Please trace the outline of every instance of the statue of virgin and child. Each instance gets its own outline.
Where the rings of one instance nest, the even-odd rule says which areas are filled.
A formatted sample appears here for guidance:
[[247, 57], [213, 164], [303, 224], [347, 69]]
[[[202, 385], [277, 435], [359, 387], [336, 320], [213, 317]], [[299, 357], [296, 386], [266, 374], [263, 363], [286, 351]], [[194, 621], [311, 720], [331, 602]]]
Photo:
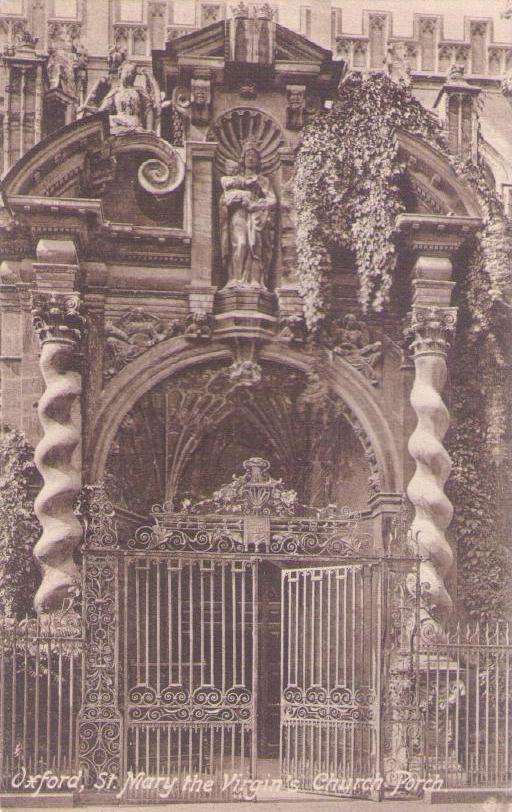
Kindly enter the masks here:
[[274, 246], [274, 219], [277, 202], [276, 195], [268, 178], [261, 174], [261, 158], [257, 143], [249, 140], [244, 143], [240, 163], [230, 160], [225, 162], [225, 173], [221, 178], [222, 192], [219, 202], [219, 212], [222, 262], [228, 278], [225, 287], [246, 287], [266, 290], [268, 286]]

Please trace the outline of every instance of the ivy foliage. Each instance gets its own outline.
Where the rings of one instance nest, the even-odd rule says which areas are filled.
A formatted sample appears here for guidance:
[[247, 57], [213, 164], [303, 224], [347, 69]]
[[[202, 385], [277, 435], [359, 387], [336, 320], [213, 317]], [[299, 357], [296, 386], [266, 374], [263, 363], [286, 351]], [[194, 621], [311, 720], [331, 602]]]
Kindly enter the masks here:
[[33, 449], [20, 432], [9, 428], [0, 435], [0, 615], [11, 618], [21, 618], [31, 612], [34, 595], [39, 581], [38, 569], [33, 556], [33, 548], [40, 534], [40, 527], [33, 509], [34, 495], [37, 485], [37, 473], [33, 461]]
[[497, 618], [507, 614], [510, 607], [510, 551], [505, 540], [505, 524], [500, 518], [499, 496], [511, 469], [502, 453], [510, 422], [505, 408], [506, 348], [512, 346], [507, 298], [512, 286], [512, 228], [500, 200], [488, 184], [482, 167], [449, 154], [444, 134], [436, 118], [413, 97], [409, 88], [381, 74], [351, 74], [344, 82], [331, 111], [320, 114], [306, 127], [296, 162], [295, 189], [299, 274], [306, 319], [310, 332], [320, 338], [328, 309], [327, 289], [333, 249], [340, 248], [353, 253], [359, 280], [359, 298], [362, 310], [381, 311], [389, 302], [393, 273], [396, 266], [395, 220], [405, 207], [401, 186], [405, 169], [400, 164], [396, 134], [398, 129], [419, 137], [444, 154], [461, 180], [473, 191], [482, 213], [483, 227], [470, 255], [466, 255], [457, 286], [456, 299], [459, 306], [459, 320], [450, 367], [452, 371], [451, 400], [452, 427], [446, 441], [454, 470], [446, 488], [455, 510], [451, 532], [457, 546], [459, 599], [462, 608], [469, 617]]
[[444, 143], [432, 117], [411, 94], [407, 86], [393, 82], [383, 74], [372, 74], [365, 78], [355, 72], [344, 81], [331, 111], [319, 115], [306, 127], [297, 158], [295, 176], [295, 199], [297, 211], [297, 238], [300, 285], [308, 327], [313, 333], [318, 330], [325, 315], [326, 276], [331, 266], [331, 248], [340, 248], [355, 252], [359, 281], [359, 298], [363, 310], [381, 311], [388, 301], [396, 258], [394, 239], [396, 217], [404, 208], [400, 186], [403, 169], [398, 159], [397, 127], [440, 144]]

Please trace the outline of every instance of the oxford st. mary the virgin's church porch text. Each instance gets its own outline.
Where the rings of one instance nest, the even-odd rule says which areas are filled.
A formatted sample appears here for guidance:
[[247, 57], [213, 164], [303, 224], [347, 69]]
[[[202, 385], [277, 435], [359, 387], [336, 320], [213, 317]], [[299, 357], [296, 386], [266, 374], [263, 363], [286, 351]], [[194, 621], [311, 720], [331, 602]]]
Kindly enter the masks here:
[[[71, 3], [12, 2], [0, 19], [2, 62], [1, 356], [2, 448], [21, 488], [11, 497], [28, 523], [12, 531], [16, 556], [33, 546], [39, 572], [32, 615], [2, 604], [0, 623], [0, 759], [2, 792], [45, 790], [130, 801], [333, 796], [415, 798], [427, 789], [506, 786], [510, 779], [510, 641], [504, 595], [507, 480], [505, 396], [510, 385], [507, 341], [508, 172], [503, 137], [490, 126], [511, 114], [506, 70], [510, 50], [479, 17], [466, 21], [463, 40], [445, 39], [440, 19], [419, 9], [409, 37], [393, 35], [392, 14], [361, 11], [361, 33], [345, 33], [343, 9], [318, 2], [288, 26], [289, 4], [198, 4], [192, 24], [176, 22], [167, 2], [106, 3], [108, 20], [91, 0]], [[481, 578], [485, 581], [486, 611], [474, 611]], [[327, 6], [332, 43], [319, 34]]]

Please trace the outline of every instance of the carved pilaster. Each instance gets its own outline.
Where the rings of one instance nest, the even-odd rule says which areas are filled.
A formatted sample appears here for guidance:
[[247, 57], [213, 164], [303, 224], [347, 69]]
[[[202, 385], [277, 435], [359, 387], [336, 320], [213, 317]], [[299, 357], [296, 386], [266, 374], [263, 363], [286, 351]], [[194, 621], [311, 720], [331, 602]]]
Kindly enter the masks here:
[[35, 598], [35, 606], [39, 613], [60, 609], [65, 598], [74, 592], [79, 580], [78, 570], [73, 558], [73, 552], [82, 537], [81, 525], [74, 513], [74, 502], [80, 488], [80, 467], [76, 459], [81, 437], [78, 399], [81, 392], [81, 377], [76, 368], [76, 351], [80, 342], [83, 319], [80, 313], [79, 295], [71, 292], [61, 293], [33, 293], [32, 310], [34, 326], [41, 343], [40, 368], [46, 387], [38, 406], [38, 413], [44, 434], [35, 451], [35, 463], [43, 478], [43, 486], [35, 502], [35, 511], [42, 527], [42, 534], [35, 547], [34, 554], [41, 567], [43, 578]]
[[444, 492], [444, 486], [451, 469], [451, 460], [442, 442], [449, 425], [449, 413], [442, 399], [442, 393], [446, 382], [447, 370], [446, 358], [450, 335], [454, 331], [456, 322], [456, 309], [452, 307], [441, 307], [430, 305], [413, 305], [411, 324], [415, 374], [411, 395], [411, 403], [417, 418], [417, 425], [409, 440], [409, 451], [416, 464], [416, 470], [408, 486], [407, 493], [415, 509], [415, 514], [412, 524], [412, 532], [419, 554], [423, 558], [420, 574], [422, 585], [422, 594], [426, 596], [432, 613], [438, 620], [442, 620], [450, 610], [452, 603], [443, 580], [453, 564], [453, 555], [445, 533], [452, 519], [453, 509], [451, 503]]

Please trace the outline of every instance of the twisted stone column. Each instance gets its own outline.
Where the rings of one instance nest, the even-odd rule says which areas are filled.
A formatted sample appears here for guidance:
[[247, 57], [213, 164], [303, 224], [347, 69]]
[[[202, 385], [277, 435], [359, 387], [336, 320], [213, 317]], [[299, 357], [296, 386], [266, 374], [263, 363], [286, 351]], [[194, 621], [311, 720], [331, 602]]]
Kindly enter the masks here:
[[414, 338], [412, 344], [415, 368], [415, 377], [411, 393], [411, 404], [417, 416], [417, 425], [409, 440], [409, 451], [416, 463], [416, 470], [406, 490], [416, 512], [412, 524], [412, 534], [422, 561], [420, 568], [421, 591], [432, 618], [442, 623], [453, 606], [443, 580], [453, 564], [453, 554], [445, 534], [453, 516], [453, 508], [443, 489], [451, 469], [451, 461], [442, 443], [449, 424], [449, 414], [441, 396], [446, 382], [447, 372], [446, 358], [450, 333], [454, 330], [456, 322], [456, 308], [441, 306], [418, 304], [413, 306], [411, 327]]
[[79, 398], [81, 391], [81, 377], [76, 368], [76, 351], [80, 341], [83, 319], [79, 312], [79, 295], [73, 292], [61, 293], [46, 292], [33, 294], [33, 322], [41, 344], [40, 366], [46, 387], [37, 407], [44, 434], [35, 451], [35, 463], [43, 478], [44, 484], [35, 502], [35, 510], [43, 531], [33, 551], [42, 571], [42, 581], [35, 598], [35, 607], [40, 614], [60, 609], [65, 598], [73, 594], [79, 583], [79, 572], [74, 560], [73, 553], [82, 536], [82, 528], [74, 512], [75, 501], [81, 484], [79, 453], [81, 436], [79, 410]]

